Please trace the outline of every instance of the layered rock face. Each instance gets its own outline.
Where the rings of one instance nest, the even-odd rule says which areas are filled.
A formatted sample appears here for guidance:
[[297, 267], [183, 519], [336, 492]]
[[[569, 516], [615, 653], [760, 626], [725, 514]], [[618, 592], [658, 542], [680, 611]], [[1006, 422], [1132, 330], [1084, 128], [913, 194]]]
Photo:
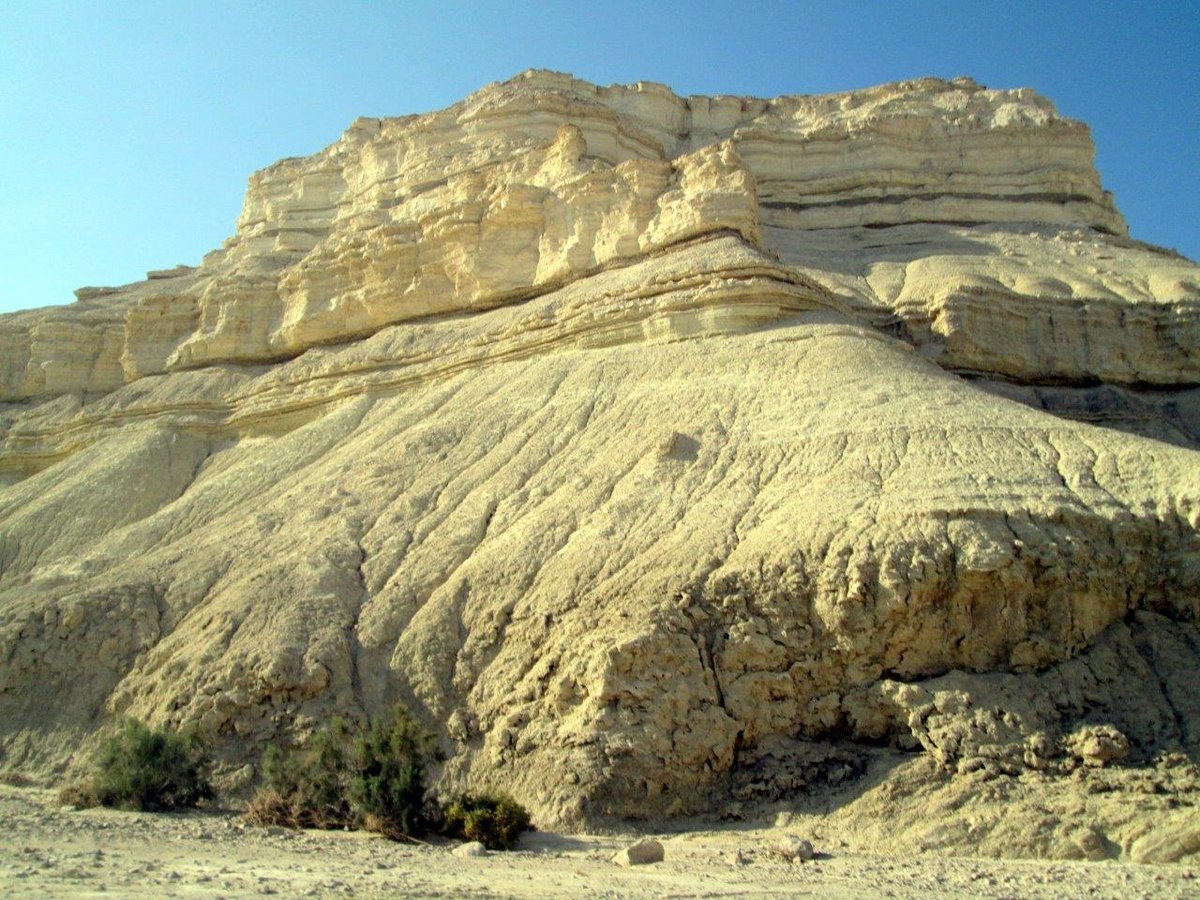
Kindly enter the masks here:
[[361, 718], [404, 699], [437, 731], [447, 755], [443, 785], [502, 785], [532, 807], [543, 824], [688, 813], [717, 805], [779, 748], [823, 740], [926, 751], [947, 770], [1052, 771], [1105, 755], [1136, 763], [1168, 748], [1196, 752], [1200, 714], [1183, 686], [1196, 672], [1200, 599], [1200, 266], [1132, 240], [1094, 169], [1088, 132], [1035, 94], [929, 79], [825, 97], [681, 98], [657, 85], [599, 88], [563, 75], [532, 71], [432, 115], [359, 121], [324, 152], [279, 163], [252, 177], [236, 234], [201, 263], [118, 289], [82, 289], [77, 304], [0, 318], [0, 765], [42, 775], [68, 764], [83, 740], [115, 713], [198, 724], [218, 737], [228, 784], [249, 784], [262, 745], [298, 740], [333, 711]]

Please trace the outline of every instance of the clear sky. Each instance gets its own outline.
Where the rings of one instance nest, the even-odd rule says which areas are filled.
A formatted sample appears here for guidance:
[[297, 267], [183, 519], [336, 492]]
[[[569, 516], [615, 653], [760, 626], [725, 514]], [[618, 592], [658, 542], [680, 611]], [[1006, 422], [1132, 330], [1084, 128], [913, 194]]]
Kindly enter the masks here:
[[194, 264], [232, 232], [248, 175], [281, 157], [309, 154], [332, 142], [355, 117], [398, 115], [444, 107], [485, 84], [533, 67], [565, 70], [596, 84], [661, 81], [680, 93], [771, 95], [843, 90], [911, 77], [968, 75], [991, 87], [1031, 86], [1092, 127], [1100, 173], [1137, 237], [1200, 258], [1200, 0], [1180, 2], [876, 2], [540, 2], [357, 2], [353, 0], [216, 2], [3, 0], [0, 20], [0, 311], [69, 302], [76, 286], [126, 283], [179, 263]]

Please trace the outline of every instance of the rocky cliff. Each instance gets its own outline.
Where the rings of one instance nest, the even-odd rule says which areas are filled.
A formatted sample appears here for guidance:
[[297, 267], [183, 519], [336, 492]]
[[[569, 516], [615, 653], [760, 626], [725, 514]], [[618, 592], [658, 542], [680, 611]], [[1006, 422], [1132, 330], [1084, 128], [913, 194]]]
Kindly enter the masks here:
[[[680, 97], [655, 84], [600, 88], [561, 74], [531, 71], [431, 115], [357, 120], [337, 142], [311, 157], [284, 160], [252, 177], [235, 235], [201, 262], [118, 288], [81, 288], [75, 305], [0, 316], [0, 767], [43, 776], [62, 769], [115, 713], [199, 725], [218, 737], [228, 785], [249, 784], [264, 744], [298, 740], [328, 714], [369, 715], [403, 698], [437, 731], [447, 754], [443, 784], [504, 785], [549, 825], [719, 809], [734, 796], [774, 801], [863, 770], [873, 755], [925, 753], [943, 771], [1012, 777], [1153, 762], [1200, 746], [1200, 709], [1191, 693], [1200, 651], [1200, 266], [1132, 239], [1094, 168], [1088, 131], [1032, 92], [926, 79], [823, 97]], [[1146, 838], [1149, 799], [1124, 823], [1119, 852]]]

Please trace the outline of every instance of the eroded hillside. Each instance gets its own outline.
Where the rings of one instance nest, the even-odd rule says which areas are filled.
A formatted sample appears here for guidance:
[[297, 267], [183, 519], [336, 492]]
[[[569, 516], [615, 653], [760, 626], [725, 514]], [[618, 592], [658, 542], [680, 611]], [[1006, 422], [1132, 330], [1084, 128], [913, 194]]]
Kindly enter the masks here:
[[[218, 737], [228, 786], [248, 786], [265, 743], [298, 740], [329, 714], [370, 715], [403, 698], [437, 731], [447, 754], [442, 784], [502, 785], [531, 806], [543, 824], [675, 815], [807, 793], [866, 769], [876, 755], [924, 753], [944, 771], [1014, 778], [1153, 764], [1165, 752], [1197, 753], [1200, 578], [1200, 266], [1132, 239], [1094, 170], [1089, 134], [1035, 94], [929, 79], [822, 97], [680, 98], [657, 85], [599, 88], [563, 75], [532, 71], [430, 115], [357, 122], [330, 148], [252, 176], [236, 234], [199, 266], [156, 273], [135, 286], [83, 289], [76, 305], [0, 316], [0, 767], [42, 776], [62, 770], [112, 714], [197, 724]], [[1115, 853], [1152, 831], [1152, 793], [1111, 815]]]

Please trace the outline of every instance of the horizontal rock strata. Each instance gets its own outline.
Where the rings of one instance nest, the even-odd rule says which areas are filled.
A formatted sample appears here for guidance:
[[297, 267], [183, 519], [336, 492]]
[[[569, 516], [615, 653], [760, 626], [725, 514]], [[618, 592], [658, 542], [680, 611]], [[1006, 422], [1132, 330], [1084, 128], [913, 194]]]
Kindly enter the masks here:
[[[0, 316], [0, 769], [46, 776], [76, 762], [114, 714], [196, 725], [215, 737], [226, 787], [249, 787], [262, 746], [300, 741], [333, 712], [362, 720], [403, 699], [436, 733], [446, 756], [442, 787], [502, 786], [530, 805], [543, 825], [687, 813], [862, 773], [857, 745], [923, 752], [946, 771], [1041, 774], [1148, 761], [1166, 748], [1196, 754], [1200, 712], [1179, 686], [1195, 676], [1200, 585], [1199, 267], [1131, 239], [1092, 166], [1088, 133], [1033, 93], [929, 79], [822, 97], [680, 98], [657, 85], [599, 88], [556, 73], [531, 72], [427, 116], [359, 120], [326, 151], [279, 163], [252, 177], [236, 234], [197, 267], [164, 270], [133, 286], [82, 289], [74, 306]], [[778, 789], [748, 776], [787, 756]], [[817, 759], [813, 740], [852, 748]]]
[[[198, 267], [156, 271], [146, 283], [121, 289], [83, 289], [76, 308], [0, 318], [0, 399], [76, 391], [104, 391], [144, 375], [222, 362], [276, 361], [318, 344], [355, 339], [388, 324], [437, 313], [489, 308], [688, 237], [730, 227], [754, 242], [759, 222], [788, 231], [926, 222], [1049, 222], [1124, 234], [1125, 225], [1098, 182], [1086, 127], [1058, 116], [1048, 102], [1029, 91], [988, 91], [963, 78], [952, 83], [929, 79], [838, 95], [751, 100], [736, 98], [679, 98], [658, 85], [600, 88], [554, 73], [531, 72], [509, 83], [491, 86], [444, 112], [392, 120], [359, 119], [336, 144], [309, 158], [284, 160], [252, 177], [236, 235]], [[1196, 284], [1175, 289], [1194, 301]]]

